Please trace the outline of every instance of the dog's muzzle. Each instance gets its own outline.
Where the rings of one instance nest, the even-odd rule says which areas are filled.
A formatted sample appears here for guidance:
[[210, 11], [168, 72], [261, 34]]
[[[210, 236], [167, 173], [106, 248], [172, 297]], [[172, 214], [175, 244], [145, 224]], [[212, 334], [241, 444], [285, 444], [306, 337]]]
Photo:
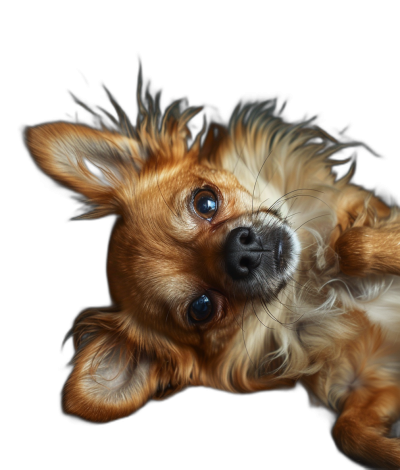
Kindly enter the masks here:
[[232, 230], [227, 237], [224, 248], [225, 272], [235, 281], [243, 281], [239, 284], [267, 283], [269, 287], [276, 293], [283, 287], [294, 270], [297, 262], [297, 238], [290, 228], [282, 224], [278, 226], [270, 227], [239, 227]]

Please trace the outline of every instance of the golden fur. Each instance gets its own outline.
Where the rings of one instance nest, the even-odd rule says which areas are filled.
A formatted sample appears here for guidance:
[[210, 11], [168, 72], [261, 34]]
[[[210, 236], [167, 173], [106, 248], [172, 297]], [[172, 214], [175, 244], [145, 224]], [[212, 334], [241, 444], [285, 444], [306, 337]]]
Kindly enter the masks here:
[[[82, 195], [90, 210], [80, 218], [92, 218], [118, 214], [109, 245], [108, 274], [113, 307], [87, 309], [78, 316], [71, 331], [76, 349], [73, 370], [63, 390], [63, 410], [92, 421], [107, 421], [131, 414], [151, 398], [161, 398], [190, 385], [204, 385], [235, 392], [247, 392], [291, 385], [301, 379], [312, 395], [339, 414], [333, 433], [339, 447], [354, 459], [387, 468], [400, 467], [400, 441], [387, 437], [392, 423], [400, 417], [400, 220], [398, 208], [390, 207], [372, 193], [350, 183], [355, 166], [339, 181], [331, 169], [344, 162], [331, 159], [336, 152], [359, 143], [340, 143], [310, 122], [287, 124], [275, 111], [275, 101], [237, 106], [228, 125], [211, 124], [203, 141], [201, 132], [189, 147], [188, 122], [201, 108], [183, 108], [180, 102], [173, 103], [162, 116], [158, 96], [142, 98], [141, 80], [139, 76], [138, 97], [139, 115], [134, 126], [109, 93], [119, 120], [106, 113], [112, 124], [106, 127], [102, 118], [100, 129], [62, 122], [45, 124], [25, 130], [28, 149], [42, 170], [59, 182]], [[232, 229], [266, 221], [273, 225], [290, 224], [297, 259], [285, 287], [269, 298], [237, 291], [235, 282], [224, 272], [223, 244]], [[219, 196], [218, 211], [211, 221], [200, 220], [189, 209], [193, 190], [210, 187]], [[204, 291], [211, 293], [214, 311], [210, 321], [195, 326], [187, 323], [189, 301]]]

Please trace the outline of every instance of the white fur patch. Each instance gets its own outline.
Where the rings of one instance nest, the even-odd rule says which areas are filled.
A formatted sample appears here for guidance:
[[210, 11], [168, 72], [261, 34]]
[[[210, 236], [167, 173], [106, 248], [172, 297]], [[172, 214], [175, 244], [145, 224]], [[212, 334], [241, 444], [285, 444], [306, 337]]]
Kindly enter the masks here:
[[391, 339], [395, 341], [400, 341], [400, 277], [394, 276], [387, 280], [387, 288], [376, 298], [370, 302], [363, 304], [363, 306], [368, 317], [372, 323], [379, 324]]

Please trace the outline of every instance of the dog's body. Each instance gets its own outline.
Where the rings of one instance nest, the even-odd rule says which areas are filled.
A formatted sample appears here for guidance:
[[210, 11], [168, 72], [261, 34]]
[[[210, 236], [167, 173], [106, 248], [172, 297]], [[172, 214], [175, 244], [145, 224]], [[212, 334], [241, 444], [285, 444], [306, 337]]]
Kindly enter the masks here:
[[400, 467], [400, 441], [388, 437], [391, 426], [400, 415], [400, 213], [366, 190], [350, 184], [354, 167], [338, 182], [330, 169], [341, 162], [330, 159], [332, 154], [355, 143], [342, 144], [308, 122], [295, 125], [287, 124], [275, 113], [274, 101], [237, 107], [228, 126], [211, 125], [203, 143], [198, 135], [189, 149], [187, 123], [200, 109], [181, 110], [176, 103], [161, 116], [158, 103], [147, 94], [144, 104], [139, 80], [139, 117], [135, 127], [111, 97], [119, 118], [112, 130], [102, 125], [101, 130], [75, 124], [55, 123], [29, 128], [26, 133], [27, 146], [40, 167], [53, 178], [83, 195], [93, 209], [83, 217], [94, 218], [113, 213], [119, 215], [111, 238], [108, 261], [108, 274], [113, 307], [87, 309], [78, 316], [72, 329], [76, 350], [75, 365], [62, 394], [64, 410], [93, 421], [107, 421], [131, 414], [149, 399], [163, 397], [190, 385], [204, 385], [231, 391], [246, 392], [291, 385], [300, 379], [315, 397], [340, 414], [333, 433], [338, 446], [354, 459], [383, 467]]

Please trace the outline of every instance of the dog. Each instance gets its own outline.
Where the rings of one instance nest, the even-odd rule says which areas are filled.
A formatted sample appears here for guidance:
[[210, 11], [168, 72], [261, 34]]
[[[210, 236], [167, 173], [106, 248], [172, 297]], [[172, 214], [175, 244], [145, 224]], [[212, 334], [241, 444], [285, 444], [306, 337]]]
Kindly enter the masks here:
[[292, 124], [284, 121], [273, 100], [237, 105], [227, 125], [211, 122], [192, 139], [188, 122], [203, 109], [184, 106], [181, 100], [173, 103], [162, 114], [159, 95], [143, 91], [142, 75], [139, 71], [137, 94], [138, 114], [135, 126], [107, 89], [116, 116], [104, 110], [102, 116], [75, 97], [76, 102], [96, 116], [98, 125], [93, 127], [77, 123], [55, 122], [26, 128], [24, 136], [28, 150], [40, 169], [59, 183], [79, 194], [87, 208], [77, 219], [94, 219], [112, 214], [117, 216], [109, 244], [107, 270], [112, 306], [86, 309], [78, 315], [66, 339], [72, 336], [76, 350], [71, 373], [62, 392], [63, 411], [91, 421], [104, 422], [128, 416], [151, 399], [162, 399], [190, 385], [202, 385], [233, 392], [249, 392], [292, 386], [300, 380], [313, 398], [339, 414], [332, 434], [339, 449], [356, 461], [384, 468], [400, 468], [400, 443], [389, 435], [392, 424], [400, 418], [400, 209], [389, 205], [373, 193], [351, 183], [356, 162], [342, 178], [336, 178], [335, 167], [351, 161], [331, 158], [339, 151], [362, 143], [339, 141], [314, 124], [313, 120]]

